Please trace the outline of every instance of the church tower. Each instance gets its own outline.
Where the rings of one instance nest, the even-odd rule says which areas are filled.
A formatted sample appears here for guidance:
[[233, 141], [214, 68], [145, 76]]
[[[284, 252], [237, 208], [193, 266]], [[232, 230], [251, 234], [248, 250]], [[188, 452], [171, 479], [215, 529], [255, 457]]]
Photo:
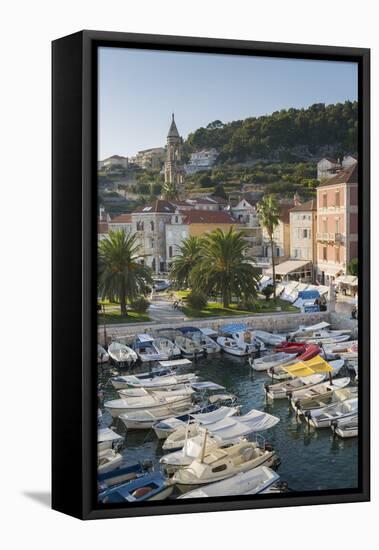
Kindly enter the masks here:
[[184, 168], [182, 158], [182, 139], [178, 131], [174, 118], [174, 114], [172, 114], [172, 120], [167, 137], [167, 150], [166, 159], [164, 167], [164, 174], [165, 178], [164, 191], [165, 198], [172, 200], [176, 198], [183, 198], [184, 192]]

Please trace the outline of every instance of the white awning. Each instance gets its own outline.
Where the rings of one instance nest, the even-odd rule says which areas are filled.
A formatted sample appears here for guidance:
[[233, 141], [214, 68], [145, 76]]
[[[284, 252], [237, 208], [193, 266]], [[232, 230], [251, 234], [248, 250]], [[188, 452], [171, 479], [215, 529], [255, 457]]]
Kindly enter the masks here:
[[[287, 260], [275, 266], [275, 271], [276, 275], [286, 275], [298, 271], [304, 271], [305, 267], [309, 266], [310, 270], [312, 262], [308, 260], [309, 261], [291, 260]], [[272, 274], [272, 267], [265, 269], [265, 275]]]
[[335, 279], [335, 284], [341, 284], [339, 283], [346, 284], [352, 286], [358, 286], [358, 277], [350, 275], [342, 275], [344, 276], [340, 276]]

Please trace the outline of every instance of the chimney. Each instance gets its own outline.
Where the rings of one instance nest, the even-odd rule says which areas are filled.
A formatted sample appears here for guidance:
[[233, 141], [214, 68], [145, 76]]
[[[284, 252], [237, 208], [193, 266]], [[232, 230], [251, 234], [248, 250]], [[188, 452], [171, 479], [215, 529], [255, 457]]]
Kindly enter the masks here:
[[301, 203], [299, 194], [296, 192], [293, 199], [294, 203], [294, 206], [299, 206]]

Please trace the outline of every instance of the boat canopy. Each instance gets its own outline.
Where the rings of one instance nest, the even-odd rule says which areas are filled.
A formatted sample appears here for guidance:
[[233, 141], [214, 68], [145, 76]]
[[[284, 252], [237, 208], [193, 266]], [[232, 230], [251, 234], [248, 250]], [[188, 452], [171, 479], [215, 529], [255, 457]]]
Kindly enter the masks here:
[[226, 417], [235, 415], [238, 411], [238, 409], [234, 407], [229, 407], [223, 406], [215, 410], [205, 413], [194, 413], [190, 415], [193, 419], [203, 425], [214, 423]]
[[191, 364], [190, 360], [184, 358], [184, 359], [169, 360], [159, 361], [159, 365], [166, 368], [169, 367], [174, 367], [187, 366]]
[[320, 298], [320, 294], [318, 290], [303, 290], [305, 291], [300, 291], [298, 294], [298, 298], [302, 299], [303, 300], [314, 300]]
[[176, 329], [184, 335], [189, 333], [200, 332], [200, 329], [196, 327], [188, 326], [184, 327], [180, 327]]
[[226, 333], [234, 333], [243, 331], [247, 330], [247, 325], [243, 323], [234, 323], [236, 324], [232, 324], [226, 325], [220, 329], [221, 332]]
[[244, 436], [254, 432], [264, 431], [274, 426], [279, 422], [279, 418], [264, 412], [253, 409], [245, 415], [240, 417], [228, 417], [213, 424], [203, 427], [202, 429], [206, 428], [211, 435], [221, 441], [233, 440]]
[[282, 365], [282, 369], [292, 376], [299, 377], [303, 377], [312, 375], [318, 373], [325, 373], [334, 371], [333, 367], [322, 358], [319, 355], [307, 361], [299, 361], [298, 363], [286, 367]]
[[219, 333], [218, 332], [210, 328], [206, 327], [204, 328], [200, 328], [200, 332], [205, 335], [208, 336], [215, 336]]
[[152, 342], [154, 340], [153, 337], [148, 334], [144, 333], [140, 334], [137, 334], [136, 338], [141, 342]]

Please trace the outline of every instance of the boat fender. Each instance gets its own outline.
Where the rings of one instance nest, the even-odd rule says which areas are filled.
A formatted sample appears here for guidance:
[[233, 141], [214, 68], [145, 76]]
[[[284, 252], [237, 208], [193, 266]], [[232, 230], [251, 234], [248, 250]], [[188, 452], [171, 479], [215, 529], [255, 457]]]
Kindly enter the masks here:
[[150, 487], [143, 487], [136, 489], [132, 494], [132, 496], [136, 498], [140, 498], [146, 495], [152, 491], [152, 488]]

